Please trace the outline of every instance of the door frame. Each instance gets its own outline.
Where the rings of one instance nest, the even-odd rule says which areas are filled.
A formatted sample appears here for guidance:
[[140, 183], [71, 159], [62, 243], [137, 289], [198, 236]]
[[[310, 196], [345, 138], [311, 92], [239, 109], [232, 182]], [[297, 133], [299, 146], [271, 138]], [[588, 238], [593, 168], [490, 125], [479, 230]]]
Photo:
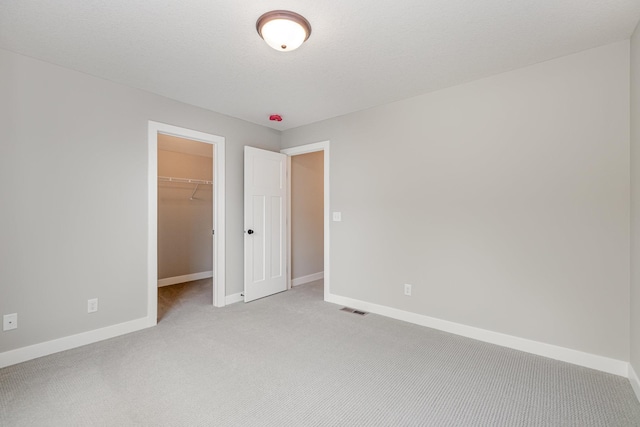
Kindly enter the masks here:
[[287, 289], [291, 289], [292, 277], [292, 260], [291, 251], [292, 247], [291, 236], [291, 157], [298, 155], [321, 151], [324, 152], [323, 160], [324, 164], [323, 178], [324, 184], [324, 276], [324, 300], [327, 301], [331, 293], [330, 290], [330, 140], [283, 149], [279, 152], [288, 156], [287, 161], [287, 189], [289, 196], [287, 202], [287, 237], [288, 241], [287, 246]]
[[148, 318], [152, 319], [157, 321], [157, 297], [158, 279], [157, 268], [158, 264], [157, 249], [157, 216], [158, 196], [157, 184], [158, 168], [157, 163], [158, 133], [206, 143], [213, 145], [214, 164], [213, 227], [213, 249], [214, 253], [213, 264], [213, 306], [218, 307], [224, 307], [226, 291], [225, 272], [225, 175], [225, 138], [220, 136], [149, 120], [148, 125], [148, 259], [148, 276]]

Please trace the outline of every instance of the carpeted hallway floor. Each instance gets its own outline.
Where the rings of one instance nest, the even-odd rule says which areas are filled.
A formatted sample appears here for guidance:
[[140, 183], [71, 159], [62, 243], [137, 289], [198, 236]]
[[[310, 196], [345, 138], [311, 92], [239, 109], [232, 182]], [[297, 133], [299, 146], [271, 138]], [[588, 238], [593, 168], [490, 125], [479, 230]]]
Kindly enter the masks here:
[[0, 370], [0, 426], [430, 426], [640, 426], [640, 406], [627, 379], [374, 315], [364, 317], [340, 311], [338, 306], [322, 302], [322, 282], [317, 282], [248, 304], [238, 303], [218, 310], [211, 307], [211, 283], [205, 280], [160, 289], [158, 327], [23, 363]]

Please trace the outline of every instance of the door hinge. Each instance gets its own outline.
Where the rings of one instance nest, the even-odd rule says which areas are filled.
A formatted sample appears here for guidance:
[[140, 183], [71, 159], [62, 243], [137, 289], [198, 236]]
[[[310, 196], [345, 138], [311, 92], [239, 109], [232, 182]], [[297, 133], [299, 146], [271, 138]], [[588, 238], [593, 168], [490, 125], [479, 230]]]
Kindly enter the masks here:
[[215, 230], [212, 230], [212, 235], [215, 235]]

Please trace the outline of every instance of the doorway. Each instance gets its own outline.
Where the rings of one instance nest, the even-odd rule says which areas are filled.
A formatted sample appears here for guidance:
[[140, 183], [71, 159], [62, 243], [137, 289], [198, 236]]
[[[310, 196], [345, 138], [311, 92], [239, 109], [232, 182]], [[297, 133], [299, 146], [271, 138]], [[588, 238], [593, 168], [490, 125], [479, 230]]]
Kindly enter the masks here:
[[323, 234], [324, 224], [323, 217], [324, 213], [323, 180], [323, 151], [294, 155], [290, 157], [291, 167], [289, 171], [291, 178], [291, 184], [289, 196], [291, 207], [290, 221], [291, 227], [291, 286], [293, 287], [319, 281], [324, 278], [324, 256], [323, 249], [324, 239]]
[[165, 314], [174, 312], [188, 299], [191, 304], [212, 304], [211, 296], [213, 277], [213, 245], [212, 232], [214, 220], [213, 215], [213, 144], [205, 143], [160, 133], [158, 137], [158, 285], [158, 322]]
[[[288, 261], [287, 265], [288, 273], [288, 288], [315, 280], [324, 279], [324, 301], [328, 300], [330, 293], [330, 177], [330, 141], [325, 141], [281, 150], [282, 153], [288, 156], [288, 195], [288, 219], [288, 242]], [[318, 261], [313, 261], [318, 255], [313, 253], [317, 248], [309, 247], [304, 255], [298, 251], [296, 261], [293, 252], [295, 248], [297, 238], [295, 234], [297, 227], [305, 227], [306, 220], [298, 221], [299, 217], [294, 220], [293, 215], [296, 215], [296, 207], [292, 205], [292, 192], [295, 186], [292, 182], [292, 177], [295, 173], [294, 168], [293, 157], [322, 152], [322, 219], [322, 271], [311, 271], [319, 268]], [[305, 214], [303, 210], [297, 209], [297, 215]], [[313, 236], [314, 241], [318, 240], [320, 236]], [[301, 229], [298, 229], [298, 237], [305, 237], [300, 235]], [[308, 163], [314, 161], [310, 158], [306, 158], [310, 162], [299, 162]], [[320, 218], [316, 218], [311, 221], [316, 223]], [[299, 165], [300, 169], [304, 169], [305, 165]], [[314, 173], [310, 175], [318, 175]]]
[[[222, 308], [225, 304], [225, 212], [224, 206], [225, 196], [224, 174], [225, 158], [224, 141], [223, 137], [161, 123], [149, 121], [148, 136], [148, 189], [149, 193], [148, 210], [148, 318], [157, 320], [158, 310], [158, 183], [160, 175], [169, 182], [173, 178], [186, 181], [179, 184], [184, 185], [188, 184], [193, 190], [189, 198], [198, 198], [198, 190], [200, 186], [211, 185], [213, 195], [209, 201], [212, 214], [210, 229], [212, 241], [211, 262], [211, 270], [197, 272], [201, 275], [211, 274], [213, 283], [213, 292], [212, 305]], [[158, 155], [159, 141], [162, 137], [169, 141], [173, 138], [173, 144], [180, 144], [179, 139], [188, 140], [211, 145], [210, 149], [212, 153], [212, 180], [192, 178], [187, 176], [167, 176], [158, 174]], [[201, 277], [187, 276], [187, 280], [194, 280]], [[188, 182], [190, 179], [203, 182]], [[198, 187], [192, 186], [197, 183]]]

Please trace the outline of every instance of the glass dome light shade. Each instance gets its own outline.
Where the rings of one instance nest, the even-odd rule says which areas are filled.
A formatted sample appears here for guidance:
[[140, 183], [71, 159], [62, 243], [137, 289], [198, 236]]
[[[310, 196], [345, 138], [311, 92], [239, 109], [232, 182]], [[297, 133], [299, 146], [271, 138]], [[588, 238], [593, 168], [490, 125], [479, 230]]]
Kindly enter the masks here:
[[263, 15], [258, 19], [256, 27], [258, 32], [268, 45], [274, 49], [280, 51], [291, 51], [297, 49], [309, 36], [311, 32], [310, 24], [305, 18], [293, 12], [285, 11], [272, 11]]

